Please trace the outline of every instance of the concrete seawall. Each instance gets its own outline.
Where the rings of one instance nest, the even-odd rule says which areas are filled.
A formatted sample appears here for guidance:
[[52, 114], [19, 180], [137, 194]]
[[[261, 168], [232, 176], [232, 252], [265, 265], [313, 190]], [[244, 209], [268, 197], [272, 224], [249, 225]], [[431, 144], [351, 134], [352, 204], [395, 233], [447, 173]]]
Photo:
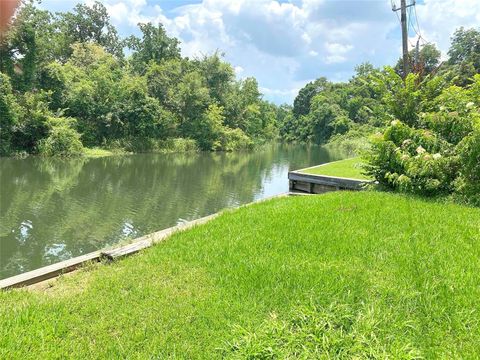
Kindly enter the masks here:
[[290, 191], [297, 191], [314, 194], [319, 194], [332, 191], [345, 190], [360, 190], [364, 189], [366, 185], [373, 181], [347, 178], [343, 178], [323, 175], [318, 175], [303, 173], [301, 171], [292, 171], [288, 173], [289, 185]]

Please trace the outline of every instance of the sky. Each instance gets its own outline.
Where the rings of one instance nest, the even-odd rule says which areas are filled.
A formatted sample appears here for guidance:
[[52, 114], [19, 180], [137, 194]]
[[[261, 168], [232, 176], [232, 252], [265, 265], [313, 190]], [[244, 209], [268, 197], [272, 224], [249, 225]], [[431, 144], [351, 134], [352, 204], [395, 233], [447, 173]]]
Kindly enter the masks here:
[[[399, 19], [392, 9], [392, 3], [400, 6], [400, 0], [108, 0], [104, 1], [112, 22], [123, 36], [139, 33], [137, 26], [139, 22], [162, 23], [170, 36], [180, 38], [183, 56], [196, 57], [211, 53], [217, 50], [225, 54], [225, 60], [231, 63], [239, 79], [251, 76], [257, 78], [264, 98], [278, 104], [291, 103], [301, 87], [322, 75], [333, 81], [346, 81], [353, 75], [355, 66], [367, 61], [376, 66], [394, 65], [401, 54], [401, 35]], [[417, 40], [415, 29], [422, 35], [422, 41], [434, 42], [446, 57], [452, 33], [460, 26], [467, 28], [480, 27], [480, 0], [417, 0], [416, 11], [418, 22], [414, 21], [409, 30], [410, 41], [413, 46]], [[68, 11], [78, 2], [92, 3], [92, 0], [43, 0], [40, 6], [51, 11]], [[411, 7], [411, 19], [414, 20], [414, 11]]]

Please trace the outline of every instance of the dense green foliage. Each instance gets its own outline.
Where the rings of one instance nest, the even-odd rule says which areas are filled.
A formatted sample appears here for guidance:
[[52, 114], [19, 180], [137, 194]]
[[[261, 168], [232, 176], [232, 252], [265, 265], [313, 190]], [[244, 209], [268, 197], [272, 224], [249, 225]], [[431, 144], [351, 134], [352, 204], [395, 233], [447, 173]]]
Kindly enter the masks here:
[[[161, 24], [138, 24], [143, 36], [121, 39], [109, 19], [105, 6], [98, 2], [90, 6], [79, 3], [71, 12], [53, 14], [35, 7], [33, 3], [25, 2], [19, 11], [9, 32], [0, 45], [1, 139], [0, 155], [8, 155], [17, 152], [40, 153], [52, 155], [73, 155], [81, 152], [82, 146], [120, 148], [129, 151], [147, 151], [161, 148], [166, 142], [180, 138], [193, 140], [201, 150], [232, 150], [271, 140], [277, 136], [276, 120], [277, 110], [275, 106], [263, 100], [254, 77], [237, 82], [232, 66], [222, 60], [221, 54], [217, 53], [197, 59], [183, 58], [180, 53], [179, 40], [169, 37]], [[50, 118], [70, 118], [68, 125], [52, 126]], [[124, 54], [124, 49], [129, 49], [127, 58]]]
[[301, 90], [296, 98], [291, 112], [279, 119], [280, 133], [286, 141], [314, 142], [323, 145], [339, 136], [347, 137], [351, 134], [355, 134], [355, 138], [372, 132], [374, 128], [383, 125], [390, 117], [384, 99], [385, 94], [382, 85], [387, 70], [380, 71], [369, 64], [362, 64], [356, 68], [356, 75], [347, 83], [332, 83], [323, 78], [308, 84]]
[[[391, 122], [382, 135], [375, 135], [372, 140], [372, 147], [367, 155], [367, 170], [381, 185], [398, 190], [428, 195], [450, 195], [480, 206], [480, 131], [480, 75], [475, 75], [473, 83], [463, 88], [453, 85], [444, 88], [433, 100], [424, 95], [429, 91], [424, 89], [432, 86], [428, 82], [416, 83], [416, 75], [409, 75], [405, 83], [410, 89], [405, 95], [403, 110], [398, 112], [397, 119]], [[437, 79], [433, 79], [429, 82], [435, 82], [435, 90], [439, 90]], [[412, 107], [415, 111], [406, 110]]]
[[[466, 30], [460, 27], [454, 34], [448, 56], [448, 61], [440, 63], [441, 54], [433, 44], [426, 44], [417, 53], [415, 49], [410, 52], [411, 66], [415, 71], [415, 76], [403, 77], [400, 60], [394, 68], [388, 66], [378, 70], [368, 63], [359, 65], [356, 69], [356, 73], [347, 83], [333, 83], [322, 77], [308, 84], [300, 90], [294, 101], [293, 108], [279, 119], [280, 134], [287, 141], [314, 142], [320, 144], [342, 140], [356, 144], [354, 140], [384, 129], [393, 120], [400, 120], [410, 126], [417, 126], [417, 120], [421, 113], [433, 110], [443, 101], [448, 101], [447, 96], [439, 97], [443, 90], [451, 86], [457, 86], [465, 89], [473, 84], [475, 74], [480, 74], [480, 31], [473, 29]], [[478, 103], [473, 100], [475, 105], [478, 112]], [[362, 142], [356, 142], [361, 148]]]
[[[347, 145], [352, 150], [369, 149], [366, 157], [367, 173], [382, 185], [392, 189], [428, 195], [453, 195], [456, 199], [480, 206], [480, 143], [479, 139], [480, 117], [480, 31], [473, 29], [467, 30], [460, 28], [454, 34], [447, 62], [440, 64], [440, 53], [431, 43], [425, 46], [417, 53], [412, 49], [411, 58], [416, 57], [415, 72], [403, 77], [400, 62], [393, 68], [376, 69], [367, 63], [356, 68], [356, 75], [347, 83], [331, 83], [322, 77], [301, 89], [296, 99], [292, 110], [279, 118], [281, 135], [288, 141], [311, 141], [322, 144], [335, 143]], [[375, 133], [371, 143], [362, 140]]]
[[13, 129], [18, 123], [19, 111], [19, 107], [15, 100], [9, 80], [7, 76], [0, 73], [0, 153], [8, 153], [11, 148], [11, 141]]
[[480, 316], [477, 310], [480, 293], [480, 256], [479, 210], [456, 205], [437, 204], [403, 196], [370, 192], [338, 192], [316, 196], [277, 199], [229, 212], [207, 224], [175, 235], [166, 241], [136, 256], [110, 264], [100, 264], [63, 278], [43, 290], [18, 290], [0, 293], [0, 357], [29, 359], [78, 357], [83, 358], [258, 358], [263, 359], [360, 358], [479, 358]]

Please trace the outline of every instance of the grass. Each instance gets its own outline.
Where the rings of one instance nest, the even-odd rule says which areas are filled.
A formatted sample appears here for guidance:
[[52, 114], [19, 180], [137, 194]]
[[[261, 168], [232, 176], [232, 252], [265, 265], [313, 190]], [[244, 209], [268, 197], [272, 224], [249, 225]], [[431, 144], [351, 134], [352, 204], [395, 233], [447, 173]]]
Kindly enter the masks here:
[[97, 147], [93, 147], [95, 148], [84, 148], [84, 152], [85, 156], [95, 158], [99, 157], [103, 157], [117, 155], [122, 155], [127, 154], [127, 152], [123, 150], [120, 149], [110, 150]]
[[361, 163], [361, 159], [357, 157], [353, 158], [337, 161], [301, 170], [302, 173], [306, 173], [310, 174], [331, 176], [345, 178], [361, 179], [370, 180], [371, 178], [366, 175], [362, 173]]
[[0, 293], [0, 358], [16, 359], [63, 358], [122, 358], [137, 359], [175, 357], [182, 358], [399, 358], [478, 358], [480, 354], [480, 313], [478, 303], [480, 296], [480, 210], [451, 204], [444, 205], [392, 194], [369, 192], [338, 192], [317, 196], [281, 198], [227, 212], [209, 223], [175, 235], [168, 240], [137, 255], [109, 265], [99, 264], [57, 281], [54, 286], [44, 291], [18, 290]]
[[173, 138], [163, 140], [146, 139], [134, 140], [118, 140], [108, 145], [108, 148], [95, 147], [91, 148], [84, 148], [84, 155], [91, 158], [119, 155], [124, 155], [138, 153], [157, 153], [162, 154], [177, 153], [198, 152], [199, 150], [195, 141], [191, 139]]

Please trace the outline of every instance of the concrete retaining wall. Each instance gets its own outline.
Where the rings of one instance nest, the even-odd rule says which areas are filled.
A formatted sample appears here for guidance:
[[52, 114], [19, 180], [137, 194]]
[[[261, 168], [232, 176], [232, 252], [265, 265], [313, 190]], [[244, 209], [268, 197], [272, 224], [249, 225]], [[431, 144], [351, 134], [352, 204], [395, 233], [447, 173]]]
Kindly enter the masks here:
[[344, 190], [361, 190], [372, 181], [367, 180], [363, 180], [328, 176], [324, 175], [318, 175], [303, 173], [300, 171], [292, 171], [288, 173], [289, 185], [290, 191], [299, 191], [307, 193], [319, 194], [331, 191]]

